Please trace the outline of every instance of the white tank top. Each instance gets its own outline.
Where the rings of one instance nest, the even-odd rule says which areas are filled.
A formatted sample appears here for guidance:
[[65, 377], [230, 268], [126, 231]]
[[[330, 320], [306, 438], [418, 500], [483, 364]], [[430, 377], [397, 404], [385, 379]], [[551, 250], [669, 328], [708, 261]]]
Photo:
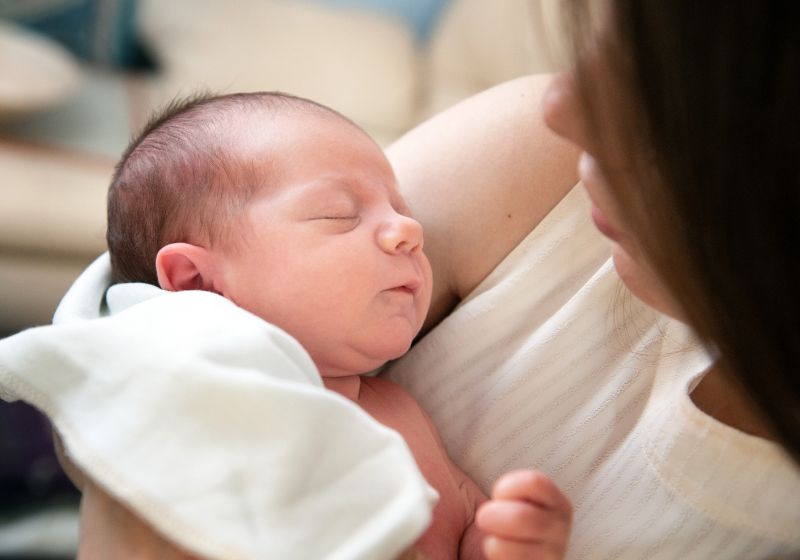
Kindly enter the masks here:
[[534, 467], [549, 473], [574, 502], [575, 518], [568, 557], [593, 559], [642, 558], [757, 558], [800, 555], [800, 472], [778, 446], [721, 424], [695, 407], [688, 395], [712, 361], [686, 327], [651, 310], [628, 293], [615, 273], [608, 244], [589, 221], [589, 203], [582, 188], [575, 188], [449, 316], [385, 373], [408, 389], [432, 417], [452, 458], [488, 493], [494, 480], [509, 469]]

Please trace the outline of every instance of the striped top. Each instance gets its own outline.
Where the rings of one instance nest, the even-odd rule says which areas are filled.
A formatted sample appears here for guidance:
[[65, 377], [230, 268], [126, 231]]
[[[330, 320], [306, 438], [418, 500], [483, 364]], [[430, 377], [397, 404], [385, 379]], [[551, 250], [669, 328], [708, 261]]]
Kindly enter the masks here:
[[755, 558], [800, 556], [800, 472], [777, 445], [725, 426], [696, 408], [688, 395], [712, 361], [686, 327], [651, 310], [628, 293], [615, 273], [607, 241], [597, 233], [589, 219], [589, 203], [582, 188], [575, 188], [457, 309], [389, 369], [387, 375], [407, 388], [428, 412], [440, 431], [451, 457], [487, 492], [498, 475], [515, 468], [538, 468], [550, 474], [575, 504], [575, 519], [568, 557], [597, 559], [638, 558]]

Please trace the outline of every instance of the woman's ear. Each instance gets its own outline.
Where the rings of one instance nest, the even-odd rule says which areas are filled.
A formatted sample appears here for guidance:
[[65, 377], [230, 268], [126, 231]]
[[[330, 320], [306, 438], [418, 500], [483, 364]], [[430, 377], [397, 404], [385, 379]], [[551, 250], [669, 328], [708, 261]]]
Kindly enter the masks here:
[[159, 284], [161, 288], [168, 291], [201, 290], [215, 292], [214, 286], [215, 282], [213, 260], [209, 251], [205, 248], [187, 243], [171, 243], [160, 249], [156, 258], [156, 268]]

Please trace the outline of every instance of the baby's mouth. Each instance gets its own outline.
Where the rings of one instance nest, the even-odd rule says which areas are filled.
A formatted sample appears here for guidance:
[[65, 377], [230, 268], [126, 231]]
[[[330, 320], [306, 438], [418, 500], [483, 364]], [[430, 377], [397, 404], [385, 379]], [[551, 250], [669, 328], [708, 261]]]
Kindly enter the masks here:
[[416, 293], [414, 289], [413, 289], [408, 286], [404, 285], [405, 286], [399, 286], [391, 289], [390, 291], [392, 291], [398, 293], [406, 293], [410, 295], [414, 295]]
[[389, 289], [389, 291], [402, 294], [408, 294], [413, 296], [417, 294], [421, 286], [421, 282], [418, 280], [412, 280], [405, 283], [394, 287]]

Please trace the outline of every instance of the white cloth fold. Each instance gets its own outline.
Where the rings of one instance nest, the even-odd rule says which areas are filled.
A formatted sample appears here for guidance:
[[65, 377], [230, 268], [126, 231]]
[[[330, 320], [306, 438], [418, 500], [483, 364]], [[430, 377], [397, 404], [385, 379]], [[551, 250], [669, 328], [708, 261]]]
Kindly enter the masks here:
[[198, 291], [171, 293], [142, 283], [111, 286], [107, 254], [90, 266], [68, 292], [55, 314], [54, 325], [32, 329], [0, 341], [0, 395], [6, 400], [24, 400], [46, 413], [61, 436], [70, 458], [93, 479], [173, 541], [196, 554], [212, 559], [392, 558], [412, 544], [428, 525], [436, 493], [426, 484], [401, 436], [378, 423], [352, 402], [325, 390], [314, 364], [299, 343], [284, 332], [214, 294]]

